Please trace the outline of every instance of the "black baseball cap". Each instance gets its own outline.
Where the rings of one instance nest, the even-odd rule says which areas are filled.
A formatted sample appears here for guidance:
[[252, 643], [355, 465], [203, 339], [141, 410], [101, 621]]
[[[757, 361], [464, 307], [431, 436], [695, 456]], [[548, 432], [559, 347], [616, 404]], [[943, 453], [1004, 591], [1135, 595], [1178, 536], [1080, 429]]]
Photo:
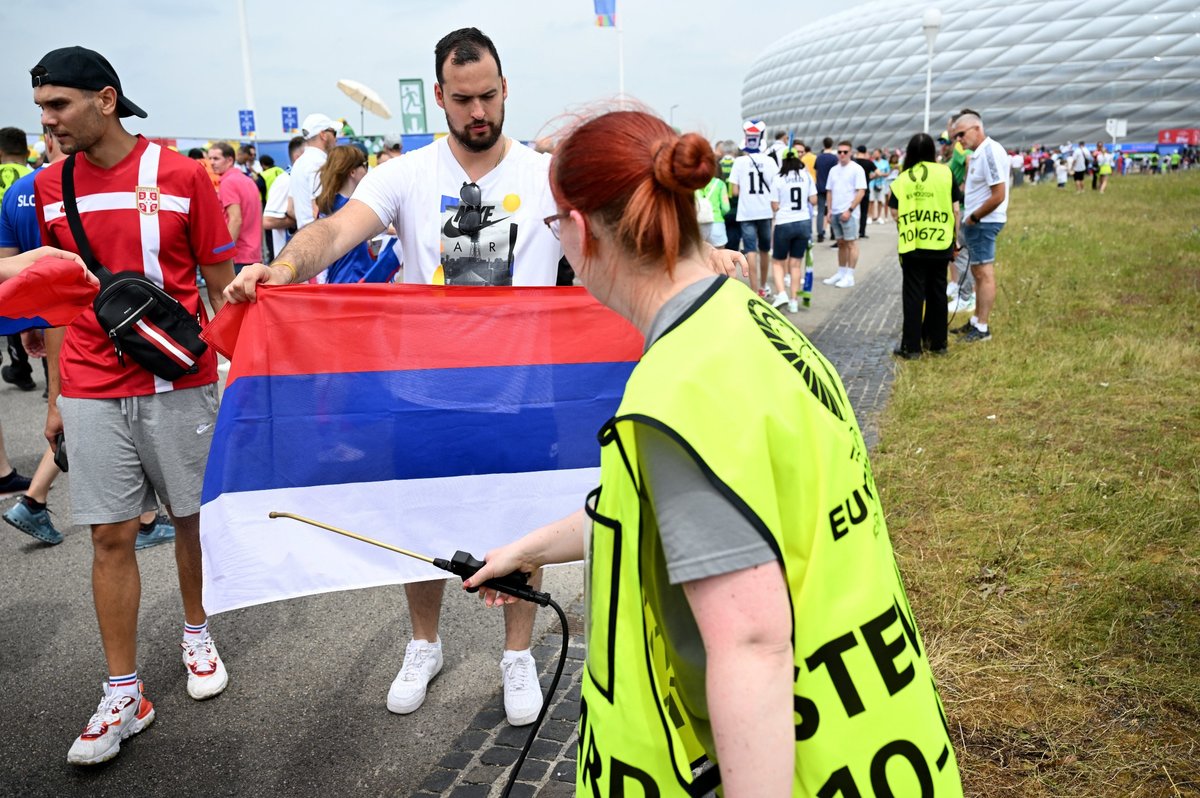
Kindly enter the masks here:
[[119, 77], [107, 59], [97, 52], [80, 46], [73, 46], [54, 50], [46, 54], [30, 72], [34, 89], [43, 85], [58, 85], [85, 90], [98, 91], [110, 86], [116, 89], [118, 117], [135, 116], [145, 118], [147, 113], [123, 95]]

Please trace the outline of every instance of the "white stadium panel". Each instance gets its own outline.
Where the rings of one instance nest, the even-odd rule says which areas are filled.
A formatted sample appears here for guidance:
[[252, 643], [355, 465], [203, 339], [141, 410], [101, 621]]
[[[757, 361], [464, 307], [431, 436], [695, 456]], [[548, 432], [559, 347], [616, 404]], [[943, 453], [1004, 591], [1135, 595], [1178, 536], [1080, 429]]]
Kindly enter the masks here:
[[927, 6], [942, 10], [941, 26], [934, 45], [930, 131], [935, 136], [945, 129], [948, 115], [966, 106], [981, 112], [988, 133], [1007, 147], [1106, 140], [1105, 119], [1115, 117], [1128, 119], [1128, 140], [1153, 141], [1159, 129], [1200, 127], [1200, 2], [1193, 0], [981, 0], [969, 8], [948, 3], [914, 4], [903, 0], [882, 0], [810, 23], [767, 46], [748, 72], [743, 88], [743, 117], [763, 120], [770, 130], [791, 130], [813, 147], [826, 135], [873, 147], [902, 147], [924, 124], [926, 47], [921, 18]]

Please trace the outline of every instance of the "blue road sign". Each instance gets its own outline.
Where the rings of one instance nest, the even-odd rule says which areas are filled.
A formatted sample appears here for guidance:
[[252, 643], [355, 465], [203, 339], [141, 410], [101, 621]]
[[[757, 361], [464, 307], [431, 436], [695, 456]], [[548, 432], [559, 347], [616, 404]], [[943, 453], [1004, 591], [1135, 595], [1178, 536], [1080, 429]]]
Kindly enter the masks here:
[[284, 106], [282, 109], [282, 124], [283, 132], [287, 134], [292, 134], [297, 132], [299, 128], [298, 109], [293, 106]]
[[255, 123], [253, 110], [247, 109], [242, 109], [238, 111], [240, 131], [243, 137], [253, 136], [255, 133]]

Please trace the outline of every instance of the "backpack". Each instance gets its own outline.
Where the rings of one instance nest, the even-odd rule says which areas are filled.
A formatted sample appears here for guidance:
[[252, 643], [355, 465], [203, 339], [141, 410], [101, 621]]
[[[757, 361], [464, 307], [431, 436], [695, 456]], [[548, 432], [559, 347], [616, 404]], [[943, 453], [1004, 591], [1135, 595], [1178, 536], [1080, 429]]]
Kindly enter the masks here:
[[712, 224], [715, 220], [712, 204], [708, 197], [703, 190], [696, 190], [695, 195], [697, 210], [697, 220], [699, 224]]

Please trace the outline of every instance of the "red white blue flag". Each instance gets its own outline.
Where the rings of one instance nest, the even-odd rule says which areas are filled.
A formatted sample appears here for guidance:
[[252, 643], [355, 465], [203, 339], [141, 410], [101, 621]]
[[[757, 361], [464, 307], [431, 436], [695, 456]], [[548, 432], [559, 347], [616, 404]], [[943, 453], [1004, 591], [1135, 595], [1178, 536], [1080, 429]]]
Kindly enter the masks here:
[[578, 288], [488, 288], [397, 285], [308, 285], [260, 289], [258, 303], [225, 307], [205, 332], [205, 338], [232, 360], [205, 477], [201, 518], [205, 608], [211, 613], [308, 594], [446, 577], [432, 566], [290, 520], [267, 518], [271, 510], [293, 512], [432, 556], [448, 557], [460, 549], [479, 555], [578, 508], [598, 477], [598, 429], [616, 410], [627, 379], [641, 353], [642, 337], [633, 327]]

